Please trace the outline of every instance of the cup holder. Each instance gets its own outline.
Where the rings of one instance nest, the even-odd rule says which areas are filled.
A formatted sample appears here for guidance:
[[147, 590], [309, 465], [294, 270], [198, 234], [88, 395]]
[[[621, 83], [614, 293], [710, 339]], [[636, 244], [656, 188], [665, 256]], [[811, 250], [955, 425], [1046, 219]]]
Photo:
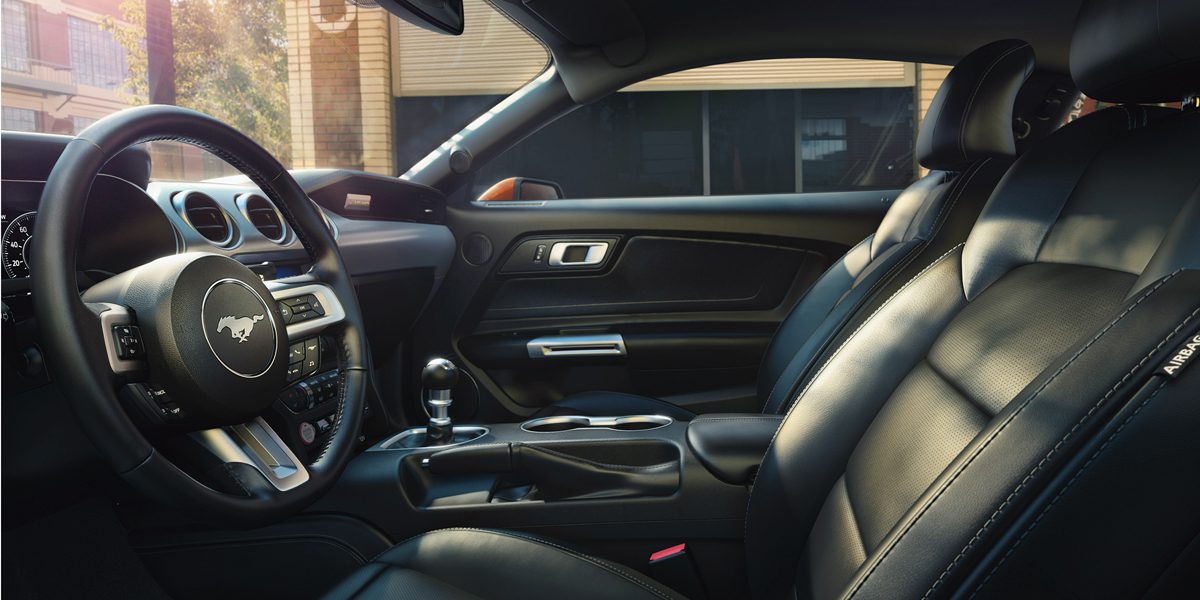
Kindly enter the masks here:
[[605, 429], [621, 431], [631, 431], [650, 430], [666, 426], [672, 423], [674, 419], [658, 415], [635, 415], [631, 416], [611, 417], [565, 416], [556, 416], [533, 419], [522, 424], [521, 428], [527, 432], [536, 433], [543, 433], [560, 432], [581, 429]]

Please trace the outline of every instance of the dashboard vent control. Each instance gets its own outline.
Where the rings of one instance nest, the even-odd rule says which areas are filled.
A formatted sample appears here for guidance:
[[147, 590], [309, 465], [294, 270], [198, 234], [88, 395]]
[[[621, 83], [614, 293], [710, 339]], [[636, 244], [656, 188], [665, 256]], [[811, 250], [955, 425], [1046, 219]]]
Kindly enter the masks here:
[[247, 219], [260, 233], [273, 242], [279, 243], [283, 242], [287, 235], [287, 229], [280, 213], [272, 202], [265, 197], [254, 194], [246, 194], [239, 203]]
[[234, 239], [234, 229], [229, 217], [213, 198], [196, 191], [186, 191], [179, 194], [176, 198], [176, 203], [182, 215], [189, 225], [202, 236], [211, 242], [219, 246], [228, 245]]

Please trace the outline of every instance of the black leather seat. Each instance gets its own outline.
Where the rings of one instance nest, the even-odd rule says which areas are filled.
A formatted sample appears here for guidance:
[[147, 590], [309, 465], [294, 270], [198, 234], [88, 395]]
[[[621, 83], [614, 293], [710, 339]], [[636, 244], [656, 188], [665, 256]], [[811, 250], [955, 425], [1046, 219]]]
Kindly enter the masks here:
[[[876, 231], [831, 265], [789, 312], [772, 339], [758, 372], [757, 394], [764, 412], [778, 414], [788, 409], [799, 384], [850, 319], [860, 311], [871, 310], [897, 288], [954, 245], [964, 241], [982, 207], [1009, 166], [1016, 151], [1011, 122], [1016, 95], [1034, 68], [1034, 54], [1029, 44], [1016, 40], [1005, 40], [986, 45], [963, 58], [949, 74], [933, 99], [915, 148], [921, 164], [932, 171], [906, 189], [893, 203]], [[618, 392], [596, 391], [571, 395], [540, 410], [535, 416], [660, 414], [687, 421], [695, 415], [685, 408], [662, 400]]]
[[[1123, 105], [1086, 116], [1062, 128], [1021, 157], [1001, 183], [966, 242], [943, 254], [842, 339], [798, 394], [764, 459], [751, 495], [745, 538], [750, 591], [755, 598], [845, 598], [1178, 597], [1196, 592], [1200, 574], [1200, 366], [1200, 182], [1200, 112]], [[673, 597], [647, 579], [538, 542], [470, 532], [432, 533], [404, 543], [336, 589], [334, 597], [429, 597], [447, 590], [485, 597]], [[1172, 101], [1200, 91], [1199, 3], [1170, 0], [1093, 0], [1082, 10], [1072, 48], [1072, 72], [1088, 94], [1107, 101]], [[534, 570], [518, 555], [527, 552], [555, 568]]]

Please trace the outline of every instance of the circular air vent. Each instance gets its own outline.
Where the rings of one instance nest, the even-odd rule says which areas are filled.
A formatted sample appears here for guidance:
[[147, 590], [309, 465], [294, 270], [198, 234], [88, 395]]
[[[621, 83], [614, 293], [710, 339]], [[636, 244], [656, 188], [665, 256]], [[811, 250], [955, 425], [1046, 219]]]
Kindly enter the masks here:
[[233, 241], [235, 233], [233, 225], [229, 217], [212, 197], [197, 191], [185, 191], [175, 196], [175, 203], [180, 213], [189, 226], [206, 239], [218, 246], [226, 246]]
[[268, 239], [276, 243], [281, 243], [287, 238], [288, 230], [281, 214], [272, 202], [262, 196], [255, 194], [244, 194], [238, 198], [237, 202], [241, 210], [249, 222], [262, 234]]

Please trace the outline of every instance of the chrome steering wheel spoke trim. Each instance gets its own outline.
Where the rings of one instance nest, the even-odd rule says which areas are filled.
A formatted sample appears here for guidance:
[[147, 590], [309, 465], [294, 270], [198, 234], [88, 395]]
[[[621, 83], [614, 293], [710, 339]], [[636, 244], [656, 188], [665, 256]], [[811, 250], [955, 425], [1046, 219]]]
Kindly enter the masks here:
[[276, 302], [281, 304], [289, 300], [311, 296], [320, 302], [324, 314], [312, 316], [303, 320], [296, 320], [296, 315], [285, 317], [287, 338], [292, 342], [309, 337], [343, 321], [346, 316], [343, 306], [332, 288], [325, 284], [308, 282], [296, 284], [291, 284], [283, 280], [273, 280], [264, 282]]
[[286, 491], [296, 488], [309, 480], [309, 473], [304, 465], [262, 417], [257, 417], [247, 423], [198, 431], [190, 434], [193, 439], [224, 463], [237, 463], [249, 465], [261, 473], [269, 483], [279, 491]]

